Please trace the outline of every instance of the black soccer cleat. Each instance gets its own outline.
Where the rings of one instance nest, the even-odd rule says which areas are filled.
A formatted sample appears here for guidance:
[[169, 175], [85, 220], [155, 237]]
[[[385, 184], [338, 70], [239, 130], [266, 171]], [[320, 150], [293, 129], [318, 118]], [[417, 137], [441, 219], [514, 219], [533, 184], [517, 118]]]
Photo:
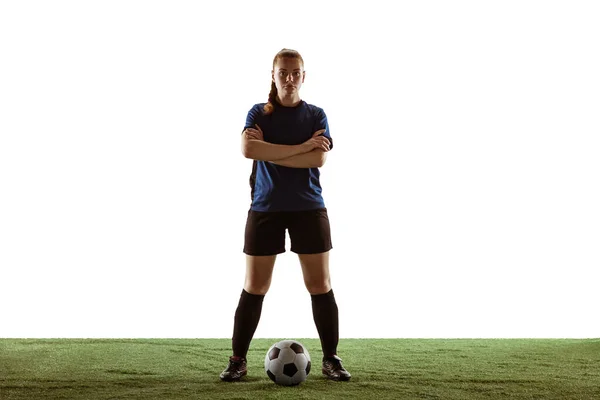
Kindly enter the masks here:
[[227, 368], [220, 374], [220, 380], [229, 382], [238, 381], [247, 374], [247, 363], [245, 358], [237, 359], [232, 356], [229, 359], [229, 364]]
[[343, 361], [336, 354], [332, 357], [328, 358], [323, 358], [322, 373], [329, 379], [336, 381], [347, 381], [351, 379], [351, 374], [343, 368], [341, 361]]

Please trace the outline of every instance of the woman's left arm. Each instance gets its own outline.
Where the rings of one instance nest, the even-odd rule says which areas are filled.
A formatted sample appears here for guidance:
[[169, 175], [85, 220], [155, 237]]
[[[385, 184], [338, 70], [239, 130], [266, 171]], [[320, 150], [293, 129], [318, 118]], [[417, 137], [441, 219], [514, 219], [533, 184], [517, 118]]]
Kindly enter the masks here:
[[318, 168], [323, 166], [326, 160], [327, 155], [325, 151], [320, 149], [314, 149], [314, 150], [301, 154], [278, 160], [272, 161], [268, 161], [274, 164], [294, 168]]

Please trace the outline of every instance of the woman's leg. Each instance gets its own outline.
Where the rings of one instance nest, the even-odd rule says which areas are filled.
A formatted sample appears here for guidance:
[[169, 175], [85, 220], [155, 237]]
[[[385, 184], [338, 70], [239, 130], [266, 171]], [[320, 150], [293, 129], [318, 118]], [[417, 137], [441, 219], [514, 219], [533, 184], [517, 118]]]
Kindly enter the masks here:
[[291, 242], [291, 251], [297, 253], [302, 269], [305, 286], [311, 295], [314, 320], [321, 340], [324, 356], [328, 357], [336, 354], [338, 339], [338, 311], [331, 287], [329, 268], [329, 251], [333, 248], [332, 244], [330, 226], [326, 208], [303, 211], [289, 214], [288, 226]]
[[302, 270], [305, 285], [308, 291], [311, 295], [313, 316], [321, 341], [323, 353], [325, 357], [331, 357], [337, 353], [337, 346], [339, 339], [339, 332], [338, 309], [331, 285], [329, 270], [329, 251], [315, 254], [298, 254]]
[[232, 344], [233, 355], [230, 359], [229, 365], [221, 374], [221, 379], [225, 381], [236, 381], [246, 374], [246, 356], [251, 341], [259, 322], [264, 298], [270, 286], [272, 274], [277, 254], [285, 252], [285, 222], [278, 213], [260, 212], [249, 210], [245, 233], [244, 253], [246, 254], [246, 272], [244, 285], [235, 314]]
[[245, 358], [252, 338], [259, 323], [262, 307], [264, 297], [270, 287], [272, 275], [276, 258], [276, 255], [266, 256], [254, 256], [246, 255], [246, 274], [244, 288], [242, 292], [238, 306], [235, 313], [234, 322], [234, 328], [232, 342], [233, 353], [234, 357]]
[[311, 296], [312, 300], [313, 317], [320, 337], [324, 358], [323, 359], [322, 372], [327, 378], [338, 381], [346, 381], [350, 379], [351, 375], [342, 365], [341, 360], [337, 355], [337, 347], [339, 340], [339, 332], [338, 309], [331, 285], [329, 271], [329, 252], [323, 253], [311, 254], [298, 254], [302, 268], [305, 284]]
[[244, 286], [234, 320], [234, 329], [232, 341], [233, 352], [235, 357], [245, 358], [250, 343], [259, 322], [264, 297], [270, 287], [273, 270], [277, 254], [285, 252], [285, 221], [280, 213], [266, 212], [257, 212], [249, 209], [245, 232], [244, 252], [246, 256], [246, 272]]
[[333, 248], [331, 238], [329, 220], [326, 208], [292, 214], [290, 218], [289, 229], [292, 245], [291, 250], [298, 254], [302, 269], [305, 286], [311, 295], [314, 321], [318, 331], [324, 356], [322, 372], [330, 379], [337, 380], [349, 380], [351, 376], [343, 367], [340, 359], [337, 355], [337, 347], [339, 340], [339, 332], [338, 309], [331, 285], [329, 269], [329, 251]]
[[276, 257], [276, 255], [266, 256], [254, 256], [246, 255], [246, 275], [245, 282], [235, 314], [234, 319], [234, 325], [232, 341], [233, 356], [230, 357], [229, 366], [220, 374], [220, 379], [224, 381], [237, 381], [247, 374], [246, 357], [249, 347], [251, 341], [259, 322], [264, 298], [269, 288]]

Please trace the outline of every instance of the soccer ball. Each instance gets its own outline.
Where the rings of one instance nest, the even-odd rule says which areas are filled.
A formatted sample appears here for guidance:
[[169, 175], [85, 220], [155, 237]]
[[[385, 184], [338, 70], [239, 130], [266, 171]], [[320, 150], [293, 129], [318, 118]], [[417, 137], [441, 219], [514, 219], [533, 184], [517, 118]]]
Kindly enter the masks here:
[[299, 342], [292, 340], [283, 340], [272, 345], [268, 351], [265, 358], [265, 371], [271, 380], [280, 385], [288, 386], [297, 385], [306, 380], [307, 376], [310, 372], [311, 364], [310, 356], [306, 348]]

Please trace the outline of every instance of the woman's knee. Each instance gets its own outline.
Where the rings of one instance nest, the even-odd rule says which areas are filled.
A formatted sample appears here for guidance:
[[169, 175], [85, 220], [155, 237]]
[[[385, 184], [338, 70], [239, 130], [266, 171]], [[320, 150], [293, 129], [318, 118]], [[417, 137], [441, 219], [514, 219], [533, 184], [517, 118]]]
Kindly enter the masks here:
[[258, 295], [265, 295], [268, 291], [270, 286], [270, 282], [265, 284], [266, 283], [254, 282], [249, 282], [247, 281], [244, 286], [244, 290], [249, 293], [251, 294]]
[[322, 294], [329, 292], [331, 289], [331, 284], [329, 280], [325, 281], [309, 282], [305, 282], [305, 285], [308, 291], [311, 295], [315, 295]]
[[272, 274], [276, 258], [276, 254], [272, 256], [247, 256], [247, 265], [244, 289], [248, 292], [252, 294], [265, 295], [269, 289], [271, 282]]
[[299, 254], [299, 258], [302, 268], [305, 285], [310, 294], [318, 294], [327, 293], [331, 288], [329, 269], [329, 252], [323, 252], [325, 253], [311, 254]]

